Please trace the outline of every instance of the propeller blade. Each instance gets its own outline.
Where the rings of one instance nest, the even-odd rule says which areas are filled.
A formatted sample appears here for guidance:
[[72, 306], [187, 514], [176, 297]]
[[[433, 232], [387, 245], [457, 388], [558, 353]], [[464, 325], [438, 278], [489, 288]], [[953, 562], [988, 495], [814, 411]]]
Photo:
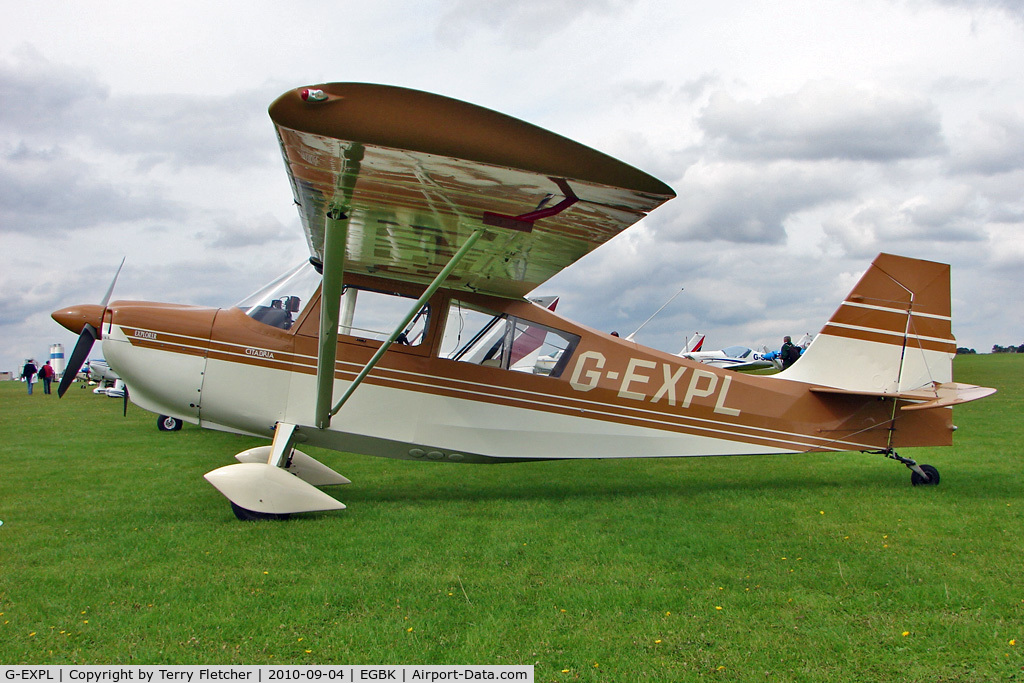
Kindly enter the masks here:
[[111, 296], [118, 277], [121, 270], [124, 264], [126, 257], [123, 257], [122, 261], [118, 268], [112, 281], [101, 303], [101, 307], [105, 309], [108, 303]]
[[123, 402], [123, 416], [126, 417], [127, 413], [127, 408], [129, 400], [129, 393], [127, 385], [125, 383], [124, 387]]
[[89, 354], [98, 335], [96, 329], [90, 324], [86, 323], [83, 327], [81, 333], [69, 360], [58, 388], [58, 396], [62, 397], [74, 380]]

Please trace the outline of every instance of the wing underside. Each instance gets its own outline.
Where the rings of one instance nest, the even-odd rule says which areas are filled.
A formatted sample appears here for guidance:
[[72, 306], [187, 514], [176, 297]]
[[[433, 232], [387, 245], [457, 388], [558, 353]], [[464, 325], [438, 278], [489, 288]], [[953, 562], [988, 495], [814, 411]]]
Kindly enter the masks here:
[[375, 274], [415, 282], [429, 282], [447, 263], [472, 232], [484, 226], [484, 233], [447, 279], [445, 286], [513, 297], [522, 296], [643, 217], [674, 194], [668, 186], [626, 164], [535, 126], [459, 101], [406, 89], [362, 84], [330, 84], [317, 86], [324, 100], [304, 100], [298, 90], [284, 94], [270, 107], [312, 257], [322, 259], [326, 213], [342, 211], [348, 219], [345, 271]]

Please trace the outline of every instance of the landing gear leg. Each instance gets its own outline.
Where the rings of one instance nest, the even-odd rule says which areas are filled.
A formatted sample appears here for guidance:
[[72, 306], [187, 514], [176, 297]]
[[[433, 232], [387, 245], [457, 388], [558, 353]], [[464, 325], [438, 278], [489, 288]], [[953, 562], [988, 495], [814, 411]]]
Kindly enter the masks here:
[[935, 467], [927, 464], [918, 465], [916, 461], [912, 459], [899, 456], [893, 449], [890, 448], [884, 451], [875, 451], [875, 453], [883, 455], [888, 458], [899, 461], [912, 471], [911, 478], [911, 482], [913, 486], [920, 486], [924, 485], [931, 486], [938, 485], [940, 481], [939, 472]]

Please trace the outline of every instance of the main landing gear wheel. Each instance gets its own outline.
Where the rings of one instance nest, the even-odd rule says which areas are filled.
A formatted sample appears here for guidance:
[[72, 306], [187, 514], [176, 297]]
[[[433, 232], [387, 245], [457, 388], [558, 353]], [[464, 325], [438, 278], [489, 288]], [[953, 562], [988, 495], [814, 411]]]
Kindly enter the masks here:
[[160, 415], [157, 421], [157, 426], [160, 431], [177, 431], [181, 429], [183, 424], [182, 420], [170, 416]]
[[284, 521], [290, 519], [290, 514], [262, 513], [247, 509], [237, 505], [233, 502], [230, 502], [231, 508], [237, 519], [244, 521]]
[[911, 482], [913, 486], [931, 486], [938, 485], [940, 480], [938, 471], [934, 466], [923, 464], [919, 466], [920, 470], [928, 476], [927, 480], [916, 471], [912, 471], [911, 476]]

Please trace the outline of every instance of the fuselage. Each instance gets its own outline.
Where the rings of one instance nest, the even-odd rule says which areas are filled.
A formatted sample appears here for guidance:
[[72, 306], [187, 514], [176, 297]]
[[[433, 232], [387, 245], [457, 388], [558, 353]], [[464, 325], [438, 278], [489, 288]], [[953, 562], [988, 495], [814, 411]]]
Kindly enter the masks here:
[[[951, 441], [951, 410], [931, 410], [895, 415], [893, 400], [813, 393], [808, 383], [739, 374], [662, 352], [582, 326], [527, 301], [440, 290], [430, 301], [415, 342], [392, 346], [326, 430], [312, 427], [316, 389], [319, 294], [283, 326], [267, 324], [238, 308], [220, 309], [119, 301], [108, 306], [102, 330], [105, 358], [129, 386], [131, 401], [148, 410], [212, 428], [270, 437], [277, 422], [300, 425], [301, 440], [321, 447], [395, 458], [473, 462], [581, 458], [693, 456], [886, 449], [894, 423], [892, 446], [948, 445]], [[373, 335], [350, 325], [340, 333], [334, 370], [335, 396], [340, 395], [381, 344]], [[477, 337], [476, 347], [463, 338], [461, 311], [471, 309], [493, 313], [509, 333]], [[538, 335], [561, 341], [556, 364], [533, 362], [516, 339], [535, 339]], [[354, 285], [415, 297], [416, 286], [360, 275]]]

